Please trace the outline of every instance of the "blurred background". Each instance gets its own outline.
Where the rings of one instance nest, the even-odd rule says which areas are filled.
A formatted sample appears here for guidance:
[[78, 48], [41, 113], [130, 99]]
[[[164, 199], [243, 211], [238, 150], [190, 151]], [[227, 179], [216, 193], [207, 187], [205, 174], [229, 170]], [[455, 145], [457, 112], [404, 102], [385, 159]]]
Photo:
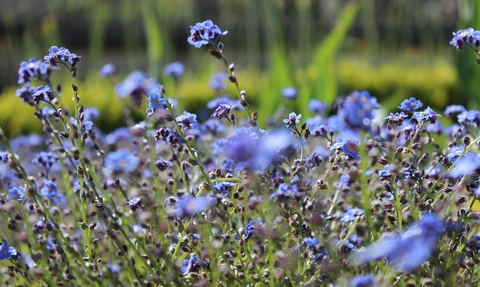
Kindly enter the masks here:
[[[381, 102], [385, 112], [397, 111], [396, 107], [405, 98], [414, 96], [441, 113], [448, 104], [463, 104], [472, 109], [477, 109], [480, 98], [480, 68], [472, 51], [458, 52], [450, 43], [452, 32], [469, 27], [480, 29], [480, 4], [473, 0], [344, 0], [340, 1], [326, 0], [175, 0], [82, 0], [0, 0], [0, 124], [11, 136], [39, 130], [40, 126], [32, 117], [34, 108], [23, 104], [16, 96], [19, 63], [33, 57], [39, 59], [48, 54], [48, 49], [53, 45], [66, 47], [72, 52], [82, 56], [76, 81], [84, 106], [96, 106], [101, 112], [99, 126], [105, 132], [123, 124], [121, 112], [122, 103], [115, 95], [113, 86], [134, 70], [146, 72], [167, 86], [168, 97], [176, 98], [181, 108], [193, 112], [203, 109], [208, 101], [219, 95], [208, 86], [209, 79], [214, 73], [225, 69], [221, 62], [212, 57], [206, 48], [197, 49], [187, 43], [191, 25], [209, 19], [229, 33], [220, 40], [225, 44], [224, 53], [228, 60], [235, 63], [236, 73], [241, 89], [246, 90], [248, 98], [260, 115], [260, 120], [265, 121], [280, 107], [286, 108], [280, 90], [290, 86], [297, 90], [299, 96], [295, 103], [289, 105], [285, 115], [292, 111], [309, 116], [308, 102], [311, 97], [332, 103], [338, 95], [345, 95], [354, 90], [367, 90]], [[71, 108], [71, 78], [63, 71], [54, 73], [53, 80], [63, 85], [62, 104]], [[176, 81], [163, 75], [163, 67], [174, 60], [185, 64], [186, 72]], [[117, 70], [112, 78], [99, 78], [99, 68], [108, 63], [113, 63]], [[236, 99], [234, 87], [230, 85], [225, 92]]]

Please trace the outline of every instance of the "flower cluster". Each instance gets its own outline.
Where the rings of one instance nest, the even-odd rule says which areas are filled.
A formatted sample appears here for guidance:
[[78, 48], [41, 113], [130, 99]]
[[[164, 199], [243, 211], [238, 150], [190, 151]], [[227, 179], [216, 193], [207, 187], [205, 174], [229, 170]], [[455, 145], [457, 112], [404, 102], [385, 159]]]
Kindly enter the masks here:
[[[43, 127], [44, 134], [23, 136], [10, 140], [2, 133], [0, 137], [0, 221], [3, 227], [0, 249], [0, 270], [6, 274], [6, 285], [25, 285], [36, 281], [48, 286], [67, 285], [96, 285], [193, 286], [282, 285], [293, 286], [382, 286], [419, 284], [444, 286], [467, 285], [477, 281], [479, 242], [480, 157], [479, 142], [480, 112], [457, 105], [447, 107], [443, 116], [412, 96], [382, 118], [377, 111], [381, 105], [368, 91], [354, 91], [330, 105], [314, 98], [299, 112], [286, 110], [296, 102], [297, 90], [290, 86], [276, 96], [289, 100], [273, 115], [259, 115], [251, 110], [235, 75], [235, 67], [224, 59], [226, 72], [214, 73], [209, 84], [217, 96], [198, 114], [182, 110], [184, 102], [166, 99], [167, 89], [149, 75], [135, 71], [114, 87], [120, 99], [131, 97], [132, 104], [125, 103], [124, 114], [127, 125], [108, 132], [102, 131], [94, 123], [100, 111], [82, 105], [76, 85], [72, 86], [74, 110], [67, 108], [53, 89], [49, 73], [66, 67], [72, 78], [76, 76], [79, 57], [64, 48], [52, 47], [44, 62], [33, 60], [21, 63], [18, 83], [24, 85], [15, 94], [35, 108], [35, 116]], [[188, 42], [196, 47], [212, 45], [210, 52], [222, 54], [218, 39], [226, 34], [210, 20], [192, 26]], [[455, 33], [455, 47], [478, 47], [475, 30], [469, 29]], [[186, 69], [179, 62], [165, 66], [164, 74], [176, 85]], [[145, 96], [149, 107], [142, 120], [134, 113]], [[227, 88], [228, 81], [238, 88], [235, 101]], [[44, 85], [30, 86], [34, 80], [45, 81]], [[107, 68], [101, 75], [112, 74]], [[260, 119], [269, 118], [267, 126]]]

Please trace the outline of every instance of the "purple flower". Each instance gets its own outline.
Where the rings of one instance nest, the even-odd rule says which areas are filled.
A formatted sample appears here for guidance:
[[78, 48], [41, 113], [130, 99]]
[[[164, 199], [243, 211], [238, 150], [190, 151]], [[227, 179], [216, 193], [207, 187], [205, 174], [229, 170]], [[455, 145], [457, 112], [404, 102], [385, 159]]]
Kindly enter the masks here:
[[137, 167], [140, 161], [138, 157], [133, 155], [128, 151], [124, 149], [120, 149], [116, 151], [108, 153], [106, 157], [105, 163], [105, 167], [108, 171], [119, 172], [133, 172], [137, 170]]
[[191, 34], [188, 40], [189, 43], [199, 49], [202, 45], [207, 45], [212, 42], [215, 43], [219, 36], [226, 35], [228, 31], [221, 31], [221, 29], [210, 20], [202, 22], [198, 22], [195, 26], [191, 26], [190, 34]]
[[24, 200], [25, 196], [25, 188], [23, 187], [14, 187], [10, 189], [9, 189], [7, 194], [6, 197], [7, 200], [15, 200], [20, 202]]
[[100, 71], [99, 74], [100, 77], [103, 78], [111, 76], [115, 73], [115, 65], [111, 63], [108, 63], [103, 66]]
[[76, 66], [74, 65], [81, 60], [81, 56], [77, 56], [76, 54], [72, 53], [67, 49], [63, 47], [59, 48], [56, 46], [52, 46], [49, 50], [49, 55], [48, 55], [44, 57], [45, 62], [49, 63], [54, 66], [58, 63], [66, 63], [68, 62], [72, 64], [72, 66]]
[[34, 58], [30, 58], [28, 62], [24, 61], [20, 63], [20, 67], [18, 71], [18, 73], [19, 77], [17, 82], [18, 84], [22, 84], [24, 83], [28, 85], [31, 81], [32, 79], [41, 77], [41, 75], [44, 75], [48, 73], [48, 65]]
[[169, 167], [173, 165], [173, 163], [169, 161], [166, 161], [164, 160], [160, 157], [155, 163], [155, 165], [160, 171], [164, 171]]
[[409, 98], [411, 99], [407, 99], [402, 102], [398, 108], [402, 110], [404, 112], [412, 112], [422, 107], [423, 105], [423, 103], [413, 97]]
[[163, 72], [165, 76], [169, 76], [172, 77], [177, 78], [183, 74], [185, 69], [182, 63], [177, 61], [178, 62], [169, 63], [171, 64], [166, 65]]
[[223, 117], [228, 118], [230, 111], [234, 106], [233, 107], [229, 105], [221, 103], [217, 108], [213, 114], [212, 113], [212, 117], [216, 117], [217, 118], [222, 119]]
[[410, 271], [417, 268], [430, 258], [434, 251], [438, 240], [443, 231], [444, 225], [444, 221], [433, 214], [425, 214], [421, 219], [401, 235], [397, 234], [390, 236], [384, 237], [377, 242], [368, 246], [361, 252], [354, 253], [351, 258], [353, 263], [361, 264], [384, 258], [396, 269], [403, 271]]
[[253, 236], [257, 234], [256, 227], [258, 227], [262, 226], [262, 220], [260, 219], [257, 221], [256, 222], [252, 220], [245, 226], [243, 230], [244, 234], [244, 240], [248, 240], [249, 239]]
[[281, 94], [283, 98], [288, 99], [292, 99], [292, 100], [296, 99], [298, 95], [296, 89], [292, 87], [288, 87], [283, 89], [282, 88]]
[[286, 127], [289, 128], [295, 126], [300, 122], [300, 118], [303, 116], [301, 114], [297, 115], [293, 112], [289, 114], [289, 118], [288, 119], [284, 119], [283, 122], [284, 122]]
[[6, 242], [3, 242], [1, 246], [0, 244], [0, 260], [8, 260], [12, 258], [16, 258], [18, 254], [14, 247], [8, 246]]
[[352, 208], [353, 207], [348, 207], [346, 212], [340, 217], [340, 221], [345, 222], [355, 221], [357, 217], [359, 217], [363, 215], [364, 214], [364, 210], [356, 207]]

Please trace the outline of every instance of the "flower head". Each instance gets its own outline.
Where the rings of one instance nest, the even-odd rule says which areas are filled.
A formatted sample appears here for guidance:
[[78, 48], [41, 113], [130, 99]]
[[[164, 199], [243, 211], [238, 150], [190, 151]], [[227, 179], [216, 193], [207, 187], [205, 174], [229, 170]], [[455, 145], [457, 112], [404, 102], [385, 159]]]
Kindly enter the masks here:
[[6, 197], [7, 200], [15, 200], [21, 202], [25, 197], [25, 188], [23, 187], [14, 187], [10, 189], [9, 189], [7, 194]]
[[387, 236], [374, 243], [367, 247], [363, 251], [352, 254], [352, 263], [360, 264], [383, 258], [384, 258], [396, 269], [403, 271], [410, 271], [417, 268], [427, 260], [432, 254], [436, 246], [438, 240], [443, 231], [445, 222], [433, 214], [426, 214], [415, 224], [404, 233], [400, 235]]
[[270, 195], [269, 199], [276, 198], [288, 198], [301, 196], [302, 194], [298, 192], [297, 186], [296, 185], [292, 185], [285, 183], [281, 183], [283, 184], [280, 184], [277, 190], [277, 191]]
[[184, 195], [180, 200], [177, 207], [176, 212], [176, 217], [181, 218], [199, 213], [205, 210], [208, 206], [208, 202], [207, 198], [203, 196], [199, 196], [195, 197], [187, 195]]
[[135, 211], [137, 208], [141, 206], [142, 202], [142, 196], [134, 196], [133, 198], [128, 201], [127, 206], [133, 211]]
[[50, 102], [55, 98], [54, 94], [50, 86], [45, 86], [41, 85], [34, 89], [32, 94], [33, 98], [32, 99], [35, 104], [37, 104], [41, 101]]
[[356, 207], [352, 208], [353, 207], [348, 207], [346, 212], [341, 216], [340, 221], [345, 222], [355, 221], [356, 218], [361, 216], [364, 214], [364, 210]]
[[80, 61], [81, 57], [82, 56], [77, 56], [76, 54], [72, 53], [67, 49], [63, 47], [59, 48], [57, 46], [53, 46], [49, 49], [49, 53], [48, 55], [44, 57], [45, 62], [49, 63], [54, 66], [56, 66], [58, 62], [59, 63], [71, 63], [73, 67], [76, 63]]
[[116, 151], [108, 153], [106, 157], [105, 163], [105, 167], [108, 171], [115, 172], [133, 172], [136, 170], [140, 160], [137, 156], [132, 155], [131, 153], [124, 149], [120, 149]]
[[297, 115], [293, 112], [289, 114], [289, 118], [288, 119], [284, 119], [283, 122], [284, 122], [286, 127], [289, 128], [294, 126], [299, 123], [300, 123], [300, 119], [302, 116], [301, 114]]
[[359, 275], [353, 278], [350, 283], [349, 286], [350, 287], [375, 287], [379, 285], [374, 282], [374, 280], [375, 278], [373, 274], [369, 274], [365, 275]]
[[423, 103], [413, 97], [409, 98], [411, 99], [407, 99], [402, 102], [398, 108], [400, 109], [404, 112], [413, 112], [423, 106]]
[[214, 113], [213, 112], [212, 117], [215, 117], [219, 119], [222, 119], [223, 117], [228, 118], [230, 111], [234, 106], [229, 106], [231, 105], [221, 103], [216, 109]]
[[31, 80], [35, 78], [39, 78], [43, 75], [46, 75], [48, 72], [48, 65], [41, 61], [34, 58], [30, 58], [28, 62], [24, 61], [20, 63], [20, 66], [18, 72], [19, 77], [17, 82], [18, 84], [22, 84], [24, 83], [28, 85], [31, 81]]
[[132, 102], [136, 107], [140, 106], [142, 99], [142, 95], [148, 95], [156, 93], [161, 87], [154, 79], [150, 78], [145, 74], [139, 71], [135, 71], [125, 78], [123, 82], [115, 85], [115, 90], [117, 94], [121, 99], [128, 96], [132, 96]]
[[173, 165], [173, 163], [169, 161], [166, 161], [160, 157], [155, 163], [155, 165], [160, 171], [164, 171], [169, 167]]
[[167, 76], [177, 78], [183, 74], [185, 69], [183, 64], [182, 63], [177, 61], [178, 62], [169, 63], [171, 64], [166, 65], [163, 72], [165, 76]]
[[108, 77], [113, 75], [115, 72], [115, 65], [111, 63], [110, 63], [103, 65], [99, 73], [99, 76], [102, 78]]
[[324, 113], [328, 109], [328, 105], [325, 103], [321, 101], [314, 99], [310, 99], [308, 107], [309, 111], [313, 112], [320, 115]]
[[0, 260], [8, 260], [12, 258], [16, 258], [18, 254], [14, 247], [8, 246], [6, 242], [3, 242], [0, 246]]
[[480, 43], [480, 31], [477, 31], [470, 27], [469, 28], [457, 31], [458, 32], [453, 32], [453, 37], [449, 44], [457, 48], [458, 51], [462, 51], [466, 48], [464, 47], [467, 46], [474, 47], [472, 46], [478, 47]]
[[210, 20], [205, 20], [207, 21], [197, 23], [193, 26], [191, 26], [190, 34], [191, 34], [188, 40], [189, 43], [199, 49], [202, 45], [207, 45], [210, 43], [215, 43], [219, 36], [226, 35], [229, 31], [221, 31], [221, 29]]
[[412, 117], [411, 120], [414, 124], [417, 124], [419, 122], [429, 122], [433, 124], [436, 122], [437, 118], [441, 116], [442, 115], [438, 114], [435, 112], [429, 107], [426, 107], [428, 108], [421, 112], [415, 112]]
[[292, 99], [292, 100], [296, 99], [298, 95], [296, 89], [292, 87], [288, 87], [283, 89], [282, 88], [281, 94], [283, 98], [288, 99]]
[[339, 113], [340, 117], [348, 127], [355, 129], [368, 129], [372, 122], [374, 118], [373, 110], [380, 108], [376, 98], [372, 96], [366, 91], [354, 91], [340, 104]]

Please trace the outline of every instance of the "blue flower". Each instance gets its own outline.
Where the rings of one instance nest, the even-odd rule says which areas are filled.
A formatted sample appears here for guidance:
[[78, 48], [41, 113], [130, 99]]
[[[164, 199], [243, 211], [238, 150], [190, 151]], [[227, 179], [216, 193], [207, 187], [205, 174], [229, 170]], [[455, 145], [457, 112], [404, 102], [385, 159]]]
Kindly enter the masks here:
[[302, 116], [301, 114], [297, 115], [293, 112], [289, 114], [289, 118], [288, 119], [284, 119], [283, 122], [284, 122], [286, 127], [289, 128], [295, 126], [299, 123]]
[[457, 116], [466, 111], [466, 109], [464, 106], [460, 105], [449, 105], [451, 106], [447, 106], [444, 112], [445, 115], [451, 118], [457, 117]]
[[23, 187], [14, 187], [10, 189], [9, 188], [7, 196], [6, 197], [7, 200], [12, 200], [12, 199], [20, 202], [24, 200], [25, 196], [25, 188]]
[[164, 110], [166, 105], [168, 105], [168, 101], [163, 95], [160, 90], [158, 90], [154, 93], [149, 95], [148, 98], [149, 103], [149, 107], [146, 112], [147, 112], [147, 117], [151, 117], [156, 110]]
[[315, 99], [311, 99], [309, 102], [308, 109], [312, 112], [320, 115], [324, 113], [328, 109], [328, 105], [325, 103], [321, 101]]
[[8, 246], [6, 242], [3, 242], [1, 246], [0, 244], [0, 260], [8, 260], [12, 258], [16, 258], [18, 253], [17, 252], [14, 247]]
[[367, 247], [362, 251], [357, 252], [352, 255], [351, 259], [352, 263], [361, 264], [384, 258], [396, 269], [403, 271], [410, 271], [417, 268], [430, 258], [434, 251], [438, 240], [443, 231], [445, 225], [444, 221], [433, 214], [425, 214], [419, 221], [412, 226], [404, 233], [400, 235], [396, 235], [385, 237]]
[[237, 98], [237, 100], [231, 99], [225, 96], [222, 96], [208, 102], [207, 104], [207, 108], [212, 109], [217, 108], [221, 103], [226, 104], [230, 106], [232, 108], [230, 109], [239, 110], [243, 110], [243, 106], [241, 106], [240, 102]]
[[37, 104], [41, 101], [49, 102], [53, 100], [55, 97], [51, 87], [47, 86], [45, 86], [45, 87], [41, 85], [36, 88], [35, 89], [32, 94], [34, 103]]
[[375, 278], [373, 274], [368, 274], [366, 275], [359, 275], [353, 278], [350, 283], [349, 286], [350, 287], [375, 287], [379, 285], [377, 284], [375, 284], [374, 281]]
[[227, 86], [225, 82], [227, 80], [228, 76], [228, 75], [226, 72], [222, 71], [220, 72], [218, 72], [212, 75], [209, 82], [209, 87], [216, 91], [227, 88]]
[[478, 47], [480, 43], [480, 31], [477, 31], [470, 27], [469, 28], [455, 32], [453, 32], [453, 37], [449, 44], [457, 48], [458, 51], [463, 51], [465, 48], [465, 46], [476, 47]]
[[177, 78], [183, 74], [185, 69], [182, 63], [177, 61], [178, 62], [169, 63], [171, 64], [166, 65], [163, 72], [165, 76], [169, 76], [172, 77]]
[[125, 78], [123, 82], [115, 85], [115, 90], [117, 94], [120, 98], [124, 98], [128, 96], [132, 96], [132, 102], [135, 106], [140, 107], [142, 99], [142, 95], [148, 95], [156, 93], [161, 87], [154, 79], [150, 78], [145, 74], [139, 71], [135, 71]]
[[197, 115], [184, 111], [182, 115], [176, 117], [176, 120], [177, 122], [185, 127], [190, 127], [192, 123], [197, 123]]
[[441, 116], [442, 115], [438, 114], [435, 112], [429, 107], [426, 107], [428, 108], [421, 112], [415, 112], [412, 117], [411, 120], [412, 123], [417, 124], [420, 122], [430, 122], [433, 124], [436, 122], [437, 118]]
[[100, 77], [103, 78], [111, 76], [115, 73], [115, 65], [111, 63], [108, 63], [103, 66], [100, 71], [99, 74]]
[[208, 206], [208, 201], [206, 197], [202, 196], [195, 197], [187, 195], [184, 195], [180, 200], [177, 207], [176, 214], [177, 217], [180, 218], [193, 215], [201, 212], [205, 210]]
[[128, 151], [124, 149], [120, 149], [116, 151], [108, 153], [106, 157], [105, 163], [105, 167], [108, 171], [119, 172], [133, 172], [136, 170], [140, 160], [138, 157], [133, 155]]
[[20, 89], [17, 89], [16, 92], [16, 96], [21, 98], [24, 104], [25, 103], [26, 103], [32, 106], [36, 105], [35, 104], [33, 100], [33, 93], [35, 92], [35, 88], [33, 88], [29, 86], [24, 86]]
[[365, 129], [369, 128], [374, 118], [373, 110], [380, 108], [376, 98], [372, 96], [366, 91], [354, 91], [341, 103], [339, 111], [339, 115], [348, 126], [354, 129]]
[[49, 250], [53, 250], [57, 248], [57, 245], [54, 239], [50, 238], [48, 238], [45, 243], [46, 243], [46, 248]]
[[58, 63], [65, 63], [69, 62], [70, 63], [74, 66], [81, 58], [81, 56], [77, 56], [76, 54], [72, 53], [67, 49], [63, 47], [59, 48], [56, 46], [52, 46], [49, 50], [49, 55], [45, 56], [44, 58], [45, 62], [52, 64], [54, 66]]
[[244, 227], [244, 239], [247, 240], [251, 238], [253, 236], [257, 234], [256, 229], [254, 229], [262, 225], [262, 220], [260, 219], [256, 222], [252, 220]]
[[409, 98], [411, 99], [407, 99], [402, 102], [398, 108], [402, 110], [404, 112], [412, 112], [422, 107], [423, 105], [423, 103], [413, 97]]
[[480, 111], [474, 110], [468, 110], [470, 111], [465, 111], [458, 114], [457, 118], [459, 123], [466, 126], [469, 125], [475, 127], [476, 127], [480, 126]]
[[345, 222], [355, 221], [357, 217], [359, 217], [363, 215], [364, 214], [364, 210], [356, 207], [352, 208], [353, 207], [348, 207], [346, 212], [341, 216], [340, 221]]
[[358, 144], [352, 140], [348, 138], [341, 141], [337, 142], [330, 147], [331, 150], [340, 150], [346, 155], [350, 157], [348, 158], [355, 159], [359, 159], [358, 148]]
[[198, 258], [194, 255], [193, 255], [189, 258], [191, 259], [185, 259], [181, 268], [181, 273], [182, 271], [183, 275], [188, 275], [188, 273], [197, 271], [201, 265], [200, 266]]
[[299, 193], [296, 185], [292, 185], [285, 183], [281, 183], [283, 184], [280, 184], [277, 190], [277, 191], [270, 195], [269, 199], [276, 198], [285, 198], [298, 197], [302, 195], [303, 194]]
[[402, 126], [404, 119], [408, 118], [407, 117], [403, 112], [400, 113], [390, 113], [390, 115], [389, 116], [385, 118], [389, 124], [390, 124], [395, 127], [400, 126]]
[[0, 151], [0, 163], [7, 163], [10, 157], [10, 153], [6, 151]]
[[61, 202], [63, 199], [63, 195], [58, 193], [57, 191], [57, 187], [56, 183], [53, 182], [45, 179], [43, 179], [43, 184], [40, 190], [40, 194], [44, 197], [55, 202]]
[[221, 31], [221, 29], [210, 20], [202, 22], [198, 22], [195, 26], [191, 26], [190, 34], [191, 34], [188, 40], [189, 43], [199, 49], [202, 45], [207, 45], [211, 42], [215, 43], [219, 36], [226, 35], [228, 31]]
[[298, 95], [296, 89], [292, 87], [288, 87], [283, 89], [282, 88], [281, 94], [283, 98], [288, 99], [292, 99], [292, 100], [296, 99]]
[[163, 160], [160, 156], [159, 159], [155, 162], [155, 166], [161, 171], [165, 171], [168, 167], [172, 166], [173, 164], [172, 162]]
[[41, 75], [44, 75], [48, 73], [48, 65], [34, 58], [30, 58], [28, 62], [24, 61], [20, 63], [20, 67], [18, 71], [18, 73], [19, 77], [17, 82], [18, 84], [22, 84], [24, 83], [28, 85], [31, 81], [32, 79], [41, 77]]
[[233, 107], [232, 107], [229, 105], [221, 103], [217, 108], [213, 114], [212, 113], [212, 117], [216, 117], [217, 118], [222, 119], [223, 117], [228, 118], [230, 111]]
[[[93, 126], [93, 122], [88, 120], [86, 120], [84, 119], [81, 123], [80, 131], [83, 132], [92, 130]], [[70, 122], [74, 131], [78, 131], [77, 124], [77, 120], [75, 117], [71, 117], [70, 120]]]
[[133, 198], [128, 201], [127, 206], [133, 211], [134, 211], [139, 208], [142, 202], [142, 196], [134, 196]]
[[308, 247], [313, 249], [316, 248], [321, 245], [318, 239], [315, 236], [314, 238], [308, 237], [309, 238], [304, 238], [303, 241], [307, 246]]

